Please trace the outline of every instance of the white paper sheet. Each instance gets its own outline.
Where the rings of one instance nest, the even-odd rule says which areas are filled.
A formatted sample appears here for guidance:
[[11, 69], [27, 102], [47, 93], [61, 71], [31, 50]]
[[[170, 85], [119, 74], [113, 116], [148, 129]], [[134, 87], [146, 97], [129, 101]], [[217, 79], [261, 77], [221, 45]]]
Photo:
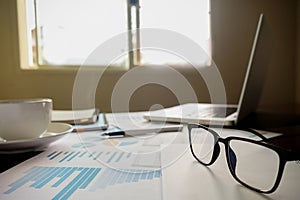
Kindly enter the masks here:
[[[141, 142], [133, 138], [126, 138], [109, 140], [102, 138], [95, 133], [84, 133], [79, 136], [74, 133], [64, 138], [65, 139], [48, 148], [48, 150], [29, 160], [5, 172], [0, 175], [0, 199], [100, 199], [161, 199], [161, 181], [162, 175], [160, 167], [160, 154], [156, 153], [157, 146], [146, 146]], [[143, 156], [141, 152], [146, 154], [148, 156]]]
[[[86, 132], [78, 134], [73, 133], [68, 135], [48, 148], [45, 152], [5, 172], [0, 175], [0, 199], [124, 199], [163, 199], [205, 199], [265, 199], [260, 195], [246, 189], [235, 182], [229, 173], [223, 156], [209, 169], [202, 166], [194, 160], [190, 153], [188, 142], [187, 127], [182, 132], [157, 134], [151, 136], [139, 137], [114, 138], [108, 139], [101, 136], [101, 132]], [[271, 197], [275, 199], [281, 195], [289, 199], [300, 195], [297, 188], [300, 180], [299, 165], [289, 164], [280, 188], [278, 193]], [[237, 135], [245, 137], [252, 137], [252, 134], [237, 130], [217, 129], [223, 138], [230, 135]]]

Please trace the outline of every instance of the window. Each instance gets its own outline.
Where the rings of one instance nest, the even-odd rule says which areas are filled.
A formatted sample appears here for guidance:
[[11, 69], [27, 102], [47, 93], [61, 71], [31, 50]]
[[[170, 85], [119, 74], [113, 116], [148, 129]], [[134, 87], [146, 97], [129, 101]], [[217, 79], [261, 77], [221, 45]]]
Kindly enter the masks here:
[[[126, 38], [126, 45], [122, 46], [119, 50], [122, 56], [115, 61], [113, 66], [118, 67], [131, 67], [136, 65], [151, 64], [180, 64], [182, 60], [169, 52], [158, 52], [152, 49], [143, 49], [143, 35], [139, 35], [139, 30], [145, 28], [154, 28], [165, 29], [177, 32], [186, 36], [194, 41], [202, 47], [210, 57], [210, 31], [209, 0], [189, 0], [185, 1], [175, 0], [113, 0], [109, 1], [97, 0], [20, 0], [23, 4], [26, 16], [26, 36], [22, 40], [26, 40], [27, 60], [29, 65], [46, 66], [71, 66], [85, 64], [89, 65], [106, 66], [110, 61], [104, 59], [100, 57], [94, 60], [90, 60], [86, 63], [86, 58], [100, 45], [114, 36], [129, 31]], [[133, 52], [128, 52], [129, 47], [141, 47], [141, 49]], [[19, 15], [22, 10], [19, 8]], [[18, 6], [22, 6], [21, 2]]]

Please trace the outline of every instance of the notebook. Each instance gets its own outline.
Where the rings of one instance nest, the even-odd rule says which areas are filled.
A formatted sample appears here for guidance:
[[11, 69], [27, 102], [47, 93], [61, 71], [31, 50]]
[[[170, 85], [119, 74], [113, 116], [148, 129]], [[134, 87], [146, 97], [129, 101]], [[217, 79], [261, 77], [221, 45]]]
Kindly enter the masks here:
[[60, 122], [72, 124], [91, 124], [96, 122], [98, 118], [99, 110], [94, 108], [90, 109], [76, 110], [53, 110], [52, 113], [52, 122]]
[[178, 123], [199, 123], [209, 125], [221, 125], [228, 126], [237, 125], [239, 121], [240, 121], [256, 109], [260, 99], [260, 95], [263, 87], [268, 64], [271, 52], [271, 40], [269, 30], [263, 14], [260, 14], [255, 34], [247, 68], [242, 89], [239, 100], [238, 105], [211, 104], [199, 103], [190, 103], [159, 110], [147, 112], [144, 116], [145, 119], [153, 121], [180, 122]]

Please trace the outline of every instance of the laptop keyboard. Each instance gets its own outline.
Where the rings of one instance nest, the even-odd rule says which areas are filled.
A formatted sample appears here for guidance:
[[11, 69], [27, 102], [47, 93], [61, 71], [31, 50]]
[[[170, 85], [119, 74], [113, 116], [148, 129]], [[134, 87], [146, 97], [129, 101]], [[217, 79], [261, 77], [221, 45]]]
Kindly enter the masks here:
[[205, 118], [213, 118], [211, 117], [221, 118], [226, 117], [237, 111], [237, 108], [231, 107], [223, 108], [225, 107], [217, 107], [213, 108], [206, 108], [199, 110], [197, 111], [199, 112], [195, 112], [188, 114], [189, 117], [200, 118], [198, 117]]

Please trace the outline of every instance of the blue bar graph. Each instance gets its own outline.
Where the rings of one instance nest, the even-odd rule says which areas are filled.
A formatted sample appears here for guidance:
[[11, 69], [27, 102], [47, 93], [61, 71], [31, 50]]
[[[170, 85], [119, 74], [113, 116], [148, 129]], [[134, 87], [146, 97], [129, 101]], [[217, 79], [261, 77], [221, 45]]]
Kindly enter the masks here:
[[80, 154], [80, 152], [75, 153], [72, 157], [71, 157], [66, 161], [70, 161]]
[[54, 155], [55, 156], [50, 157], [50, 161], [51, 160], [55, 158], [61, 154], [63, 152], [59, 152]]
[[107, 163], [110, 163], [116, 155], [118, 153], [116, 152], [115, 151], [107, 161]]
[[62, 162], [72, 155], [74, 152], [69, 152], [64, 158], [59, 161], [60, 162]]
[[58, 152], [56, 151], [55, 151], [51, 153], [46, 157], [50, 157], [56, 154]]
[[80, 155], [79, 156], [80, 158], [84, 156], [87, 152], [86, 151], [84, 152]]
[[118, 163], [123, 161], [124, 160], [132, 158], [132, 153], [130, 152], [124, 152], [120, 151], [116, 152], [112, 151], [95, 151], [91, 152], [85, 151], [53, 151], [47, 155], [47, 159], [51, 161], [62, 163], [66, 162], [79, 161], [81, 160], [79, 159], [86, 159], [86, 158], [94, 160], [100, 160], [107, 163]]
[[[62, 182], [68, 182], [52, 199], [54, 200], [63, 199], [65, 200], [72, 196], [78, 189], [86, 189], [89, 185], [95, 178], [102, 168], [89, 168], [67, 167], [34, 167], [26, 172], [24, 176], [8, 186], [11, 188], [4, 192], [4, 194], [8, 195], [13, 193], [20, 188], [26, 186], [24, 185], [28, 183], [33, 182], [29, 187], [36, 189], [40, 189], [47, 186], [50, 182], [55, 180], [59, 178], [51, 187], [58, 188]], [[69, 180], [72, 174], [76, 174], [74, 175], [72, 180]]]
[[157, 170], [138, 170], [140, 169], [118, 170], [114, 169], [106, 168], [99, 177], [91, 188], [92, 192], [98, 189], [105, 189], [106, 187], [111, 186], [129, 183], [136, 183], [142, 181], [147, 181], [151, 180], [158, 179], [162, 176], [161, 169]]
[[120, 162], [120, 161], [125, 153], [123, 151], [121, 154], [120, 152], [118, 159], [117, 157], [116, 162]]
[[139, 141], [124, 141], [120, 143], [119, 146], [129, 146], [135, 144], [139, 143], [137, 142]]
[[58, 177], [61, 177], [56, 183], [51, 186], [53, 187], [57, 187], [61, 184], [72, 174], [77, 170], [77, 167], [72, 167], [74, 168], [69, 167], [68, 170], [69, 171], [64, 172], [66, 173], [61, 176]]
[[92, 156], [93, 158], [93, 156], [96, 152], [95, 151], [89, 154], [90, 159]]
[[98, 155], [94, 157], [93, 160], [97, 160], [102, 154], [104, 152], [101, 152], [97, 154]]

